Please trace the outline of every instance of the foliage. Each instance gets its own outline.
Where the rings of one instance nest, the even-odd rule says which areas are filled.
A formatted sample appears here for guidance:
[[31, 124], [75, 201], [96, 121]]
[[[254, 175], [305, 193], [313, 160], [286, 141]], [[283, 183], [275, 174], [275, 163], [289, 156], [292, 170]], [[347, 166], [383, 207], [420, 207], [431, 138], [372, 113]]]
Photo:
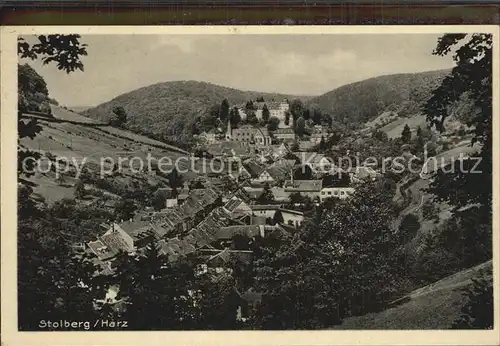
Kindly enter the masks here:
[[295, 124], [297, 119], [303, 116], [304, 110], [304, 106], [301, 100], [296, 98], [290, 102], [290, 112], [293, 119], [294, 124]]
[[[219, 109], [222, 100], [226, 99], [230, 105], [242, 104], [261, 95], [261, 93], [246, 91], [223, 87], [209, 83], [193, 81], [176, 81], [155, 84], [123, 94], [109, 101], [84, 111], [83, 115], [103, 121], [109, 121], [114, 107], [121, 105], [125, 106], [128, 114], [127, 129], [162, 140], [169, 140], [177, 142], [187, 142], [193, 133], [193, 129], [198, 129], [197, 123], [202, 122], [207, 130], [221, 125], [215, 122], [215, 118], [219, 118]], [[266, 99], [283, 99], [288, 95], [270, 94], [263, 94]], [[215, 114], [207, 115], [205, 110], [214, 105]]]
[[388, 141], [388, 136], [386, 132], [379, 130], [378, 131], [377, 129], [372, 132], [372, 138], [373, 138], [380, 141]]
[[265, 123], [268, 123], [270, 117], [270, 113], [268, 108], [266, 104], [263, 105], [262, 114], [262, 118]]
[[285, 113], [285, 117], [284, 124], [287, 126], [291, 125], [290, 124], [290, 112], [288, 111], [286, 112]]
[[229, 117], [231, 124], [231, 128], [237, 128], [241, 121], [241, 117], [237, 107], [233, 107], [230, 112]]
[[69, 73], [78, 70], [84, 71], [81, 57], [87, 55], [86, 45], [80, 42], [80, 35], [76, 34], [63, 35], [59, 34], [51, 35], [40, 35], [35, 38], [39, 41], [31, 45], [23, 37], [18, 38], [18, 56], [21, 58], [27, 58], [34, 60], [41, 58], [44, 65], [52, 62], [56, 63], [58, 69]]
[[410, 114], [418, 113], [420, 104], [426, 101], [432, 92], [449, 72], [449, 70], [441, 70], [412, 74], [397, 74], [377, 77], [342, 86], [310, 100], [309, 103], [330, 114], [334, 115], [335, 119], [352, 127], [356, 127], [375, 118], [393, 104], [401, 105], [402, 110]]
[[296, 136], [302, 137], [305, 133], [305, 121], [303, 117], [299, 117], [296, 122], [295, 127], [295, 133], [298, 135]]
[[122, 106], [117, 106], [113, 108], [113, 114], [110, 120], [110, 125], [117, 127], [121, 127], [126, 123], [127, 119], [127, 114], [125, 110]]
[[114, 279], [120, 288], [119, 296], [127, 299], [128, 303], [126, 312], [122, 318], [129, 321], [129, 328], [136, 330], [185, 330], [194, 329], [198, 316], [197, 310], [194, 306], [196, 298], [189, 292], [195, 288], [192, 284], [194, 280], [194, 267], [184, 262], [171, 264], [165, 255], [160, 254], [156, 244], [152, 243], [148, 246], [144, 256], [122, 256], [118, 264]]
[[95, 299], [104, 297], [104, 286], [93, 275], [95, 270], [94, 266], [86, 256], [73, 252], [69, 245], [73, 242], [84, 242], [94, 238], [98, 225], [106, 215], [101, 211], [88, 208], [79, 208], [72, 200], [63, 200], [57, 203], [51, 208], [35, 205], [31, 197], [32, 190], [28, 187], [19, 188], [18, 208], [18, 323], [19, 329], [24, 331], [39, 330], [40, 316], [44, 316], [45, 320], [60, 320], [70, 315], [83, 321], [99, 318], [93, 307]]
[[247, 114], [246, 122], [249, 124], [256, 125], [258, 123], [258, 119], [255, 113], [255, 111], [251, 110], [247, 110], [246, 114]]
[[269, 184], [266, 183], [264, 187], [263, 193], [260, 195], [258, 200], [260, 204], [266, 204], [270, 203], [274, 201], [274, 196]]
[[166, 207], [166, 197], [164, 193], [163, 193], [159, 190], [157, 190], [154, 194], [152, 198], [152, 205], [155, 210], [158, 211]]
[[257, 328], [270, 329], [297, 329], [324, 328], [340, 323], [343, 317], [364, 313], [378, 309], [399, 292], [404, 281], [400, 249], [401, 238], [389, 228], [389, 220], [396, 215], [388, 191], [372, 182], [360, 188], [350, 200], [333, 205], [323, 212], [317, 223], [308, 223], [290, 239], [282, 239], [276, 244], [266, 246], [261, 257], [256, 260], [256, 288], [263, 293], [262, 303], [257, 312], [256, 319]]
[[223, 124], [226, 124], [229, 118], [230, 106], [228, 101], [225, 97], [221, 103], [219, 110], [219, 118]]
[[28, 64], [20, 65], [18, 63], [18, 112], [21, 114], [31, 111], [44, 112], [50, 114], [49, 98], [48, 95], [49, 94], [45, 80]]
[[132, 199], [121, 199], [115, 206], [114, 216], [115, 220], [128, 220], [133, 218], [136, 210], [137, 210], [137, 207]]
[[[480, 154], [463, 161], [464, 170], [455, 170], [449, 174], [440, 170], [431, 186], [431, 190], [437, 197], [438, 201], [443, 201], [455, 206], [455, 211], [470, 204], [478, 203], [482, 206], [479, 211], [483, 214], [486, 221], [491, 218], [492, 186], [484, 182], [492, 181], [492, 38], [492, 34], [446, 34], [440, 38], [433, 54], [443, 56], [454, 50], [453, 59], [456, 63], [450, 75], [446, 77], [432, 95], [423, 108], [429, 122], [439, 130], [444, 131], [444, 122], [450, 116], [449, 107], [464, 95], [472, 101], [477, 111], [476, 116], [472, 117], [467, 124], [475, 129], [472, 144], [477, 143], [481, 145]], [[474, 173], [468, 174], [476, 162], [476, 156], [481, 160], [476, 170], [483, 172], [480, 174]]]
[[418, 217], [413, 214], [408, 214], [403, 217], [403, 218], [398, 229], [403, 243], [407, 243], [416, 236], [416, 235], [420, 228], [420, 223]]

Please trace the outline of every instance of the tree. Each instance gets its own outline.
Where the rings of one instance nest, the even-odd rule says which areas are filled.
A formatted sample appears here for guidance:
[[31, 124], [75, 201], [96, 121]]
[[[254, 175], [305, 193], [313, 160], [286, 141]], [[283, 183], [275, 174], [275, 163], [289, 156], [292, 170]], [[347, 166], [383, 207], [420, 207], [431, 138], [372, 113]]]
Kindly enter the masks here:
[[221, 121], [221, 122], [225, 124], [228, 121], [229, 117], [230, 106], [228, 100], [225, 98], [221, 103], [219, 110], [219, 118]]
[[183, 181], [184, 181], [181, 174], [177, 171], [176, 167], [174, 167], [169, 173], [167, 176], [169, 186], [173, 189], [176, 190], [183, 186]]
[[303, 117], [299, 117], [297, 120], [295, 128], [295, 132], [297, 135], [297, 136], [301, 137], [304, 135], [305, 131], [305, 121]]
[[241, 117], [239, 111], [237, 107], [233, 107], [230, 112], [229, 117], [231, 123], [231, 127], [233, 128], [237, 128], [241, 121]]
[[408, 214], [403, 217], [403, 218], [399, 227], [399, 231], [402, 238], [403, 243], [407, 243], [408, 242], [415, 237], [415, 236], [420, 228], [420, 223], [418, 217], [413, 214]]
[[277, 117], [271, 117], [268, 122], [267, 129], [270, 131], [274, 131], [278, 129], [280, 121]]
[[201, 118], [201, 120], [202, 126], [204, 131], [209, 131], [217, 127], [218, 125], [218, 120], [220, 109], [220, 105], [215, 104], [206, 109]]
[[290, 124], [290, 112], [286, 111], [285, 113], [285, 117], [284, 124], [287, 126], [291, 125]]
[[465, 136], [466, 133], [465, 128], [463, 125], [459, 125], [461, 126], [457, 129], [457, 135], [461, 137]]
[[304, 108], [304, 106], [301, 100], [297, 99], [295, 99], [291, 101], [290, 106], [290, 112], [293, 118], [294, 122], [295, 123], [297, 119], [303, 116]]
[[[18, 223], [18, 329], [24, 331], [41, 329], [39, 316], [43, 315], [46, 320], [60, 320], [70, 315], [81, 321], [97, 320], [98, 316], [92, 303], [103, 296], [107, 286], [94, 276], [96, 269], [89, 259], [84, 255], [77, 256], [69, 246], [73, 239], [65, 233], [72, 228], [61, 225], [61, 220], [53, 218], [49, 210], [44, 206], [37, 207], [33, 202], [31, 197], [32, 189], [19, 188]], [[55, 63], [59, 69], [68, 73], [83, 69], [82, 56], [87, 55], [86, 45], [80, 43], [80, 35], [38, 35], [36, 43], [30, 44], [22, 38], [18, 38], [18, 57], [34, 60], [40, 58], [44, 64]], [[26, 137], [33, 139], [42, 129], [35, 119], [26, 120], [18, 118], [18, 139]], [[22, 103], [26, 101], [25, 96], [29, 90], [21, 77], [18, 86], [19, 105], [18, 116], [24, 111]], [[18, 147], [18, 163], [27, 157], [38, 158], [37, 154]], [[22, 165], [18, 165], [18, 175], [29, 175]], [[27, 169], [32, 169], [34, 165], [33, 161]]]
[[381, 130], [375, 129], [372, 133], [372, 138], [376, 139], [380, 141], [384, 142], [388, 141], [388, 137], [387, 133]]
[[64, 184], [66, 181], [64, 174], [61, 171], [61, 174], [60, 172], [56, 178], [56, 183], [61, 186], [64, 185]]
[[53, 35], [41, 35], [37, 36], [38, 42], [31, 45], [22, 38], [18, 38], [18, 55], [22, 58], [29, 58], [33, 60], [39, 59], [40, 57], [44, 65], [55, 62], [59, 70], [62, 70], [68, 73], [78, 70], [83, 71], [83, 64], [81, 61], [81, 56], [87, 56], [86, 44], [80, 43], [80, 35], [76, 34], [65, 35], [55, 34]]
[[117, 106], [113, 108], [113, 115], [110, 121], [110, 125], [121, 128], [126, 122], [127, 120], [127, 114], [125, 110], [122, 106]]
[[417, 128], [416, 137], [414, 148], [414, 152], [418, 152], [419, 153], [423, 151], [425, 145], [425, 141], [423, 132], [420, 126]]
[[136, 210], [137, 210], [137, 207], [132, 199], [122, 199], [115, 205], [115, 209], [114, 214], [115, 220], [128, 220], [133, 218]]
[[285, 221], [284, 220], [283, 216], [280, 210], [277, 210], [273, 216], [273, 223], [276, 224], [281, 224]]
[[304, 197], [298, 192], [293, 192], [295, 193], [291, 193], [289, 197], [291, 205], [292, 204], [299, 204], [303, 202], [304, 201]]
[[255, 110], [255, 107], [252, 101], [250, 100], [251, 101], [247, 101], [245, 107], [245, 108], [247, 111], [251, 110]]
[[216, 279], [206, 278], [202, 278], [201, 289], [203, 293], [200, 300], [200, 328], [206, 330], [234, 330], [239, 328], [239, 324], [236, 318], [238, 307], [242, 304], [242, 299], [235, 288], [236, 282], [234, 276], [221, 274]]
[[260, 204], [266, 204], [270, 203], [274, 201], [274, 195], [269, 185], [270, 184], [265, 183], [263, 192], [260, 196], [258, 200]]
[[[448, 55], [453, 51], [453, 59], [456, 64], [449, 75], [443, 79], [440, 86], [433, 91], [432, 95], [422, 108], [428, 122], [439, 131], [444, 131], [445, 120], [451, 115], [448, 110], [450, 105], [465, 96], [472, 102], [477, 112], [475, 116], [470, 118], [467, 125], [475, 129], [471, 144], [479, 143], [481, 148], [478, 154], [472, 156], [463, 162], [463, 170], [454, 170], [448, 173], [439, 170], [431, 186], [431, 191], [437, 195], [439, 201], [444, 201], [454, 206], [456, 211], [461, 208], [471, 204], [478, 204], [482, 207], [478, 211], [482, 213], [485, 223], [491, 223], [492, 207], [492, 185], [484, 182], [492, 181], [492, 78], [492, 48], [493, 38], [491, 34], [463, 34], [447, 34], [440, 37], [433, 54], [440, 56]], [[481, 174], [469, 173], [476, 162], [476, 158], [482, 158], [476, 169]]]
[[[69, 35], [42, 35], [36, 36], [37, 42], [31, 45], [21, 37], [18, 38], [18, 57], [34, 60], [41, 58], [44, 65], [51, 63], [56, 63], [58, 69], [69, 73], [78, 70], [83, 71], [83, 64], [80, 57], [87, 55], [86, 45], [80, 42], [80, 35], [73, 34]], [[19, 139], [26, 137], [33, 139], [42, 129], [36, 119], [22, 120], [20, 116], [26, 110], [27, 102], [26, 95], [34, 91], [39, 91], [44, 92], [43, 79], [37, 81], [32, 78], [23, 78], [23, 69], [17, 72], [19, 76], [18, 83], [18, 135]], [[30, 157], [34, 159], [40, 158], [37, 153], [18, 147], [18, 173], [28, 176], [34, 167], [34, 160], [30, 160], [25, 170], [22, 164], [24, 159]], [[29, 70], [26, 66], [24, 70]], [[29, 86], [33, 84], [33, 89]]]
[[270, 117], [270, 113], [268, 108], [266, 104], [263, 105], [262, 114], [262, 118], [265, 123], [268, 123]]
[[[261, 255], [256, 257], [255, 266], [256, 275], [255, 289], [263, 293], [262, 303], [256, 314], [255, 320], [258, 328], [267, 329], [296, 329], [327, 328], [340, 323], [344, 317], [366, 313], [378, 309], [397, 295], [405, 281], [406, 274], [402, 265], [402, 256], [399, 237], [390, 228], [390, 221], [396, 214], [391, 198], [392, 192], [384, 189], [380, 184], [370, 182], [360, 187], [351, 199], [332, 205], [330, 210], [323, 211], [317, 223], [313, 221], [306, 223], [293, 237], [282, 239], [278, 243], [265, 246]], [[367, 217], [359, 218], [360, 213]]]
[[256, 98], [256, 102], [265, 102], [264, 97], [262, 96], [260, 96]]
[[463, 308], [462, 308], [460, 317], [454, 322], [452, 328], [455, 329], [493, 329], [494, 323], [493, 283], [491, 269], [487, 271], [480, 272], [480, 273], [478, 278], [472, 278], [472, 285], [464, 289], [462, 294], [466, 297], [467, 301]]
[[303, 164], [305, 165], [301, 165], [294, 170], [293, 174], [293, 178], [296, 180], [309, 180], [313, 179], [313, 173], [312, 169], [309, 164]]
[[153, 208], [157, 211], [164, 209], [166, 205], [166, 197], [164, 193], [162, 191], [158, 190], [153, 194], [152, 201], [151, 201]]
[[403, 129], [401, 134], [401, 138], [404, 143], [409, 143], [411, 139], [411, 131], [408, 125], [406, 123]]
[[[55, 212], [43, 205], [36, 205], [31, 198], [32, 189], [28, 187], [20, 187], [18, 194], [18, 249], [17, 253], [18, 273], [18, 325], [20, 331], [30, 331], [45, 330], [40, 325], [40, 319], [38, 314], [44, 314], [45, 318], [55, 321], [70, 315], [83, 320], [99, 318], [93, 306], [95, 299], [103, 297], [106, 287], [94, 274], [96, 269], [90, 260], [86, 255], [78, 255], [70, 248], [70, 244], [78, 238], [72, 238], [71, 229], [75, 229], [74, 225], [69, 226], [61, 219], [54, 216]], [[75, 201], [58, 201], [60, 208], [73, 209], [68, 215], [70, 221], [80, 216], [74, 213]], [[97, 215], [93, 214], [84, 216], [89, 219]]]

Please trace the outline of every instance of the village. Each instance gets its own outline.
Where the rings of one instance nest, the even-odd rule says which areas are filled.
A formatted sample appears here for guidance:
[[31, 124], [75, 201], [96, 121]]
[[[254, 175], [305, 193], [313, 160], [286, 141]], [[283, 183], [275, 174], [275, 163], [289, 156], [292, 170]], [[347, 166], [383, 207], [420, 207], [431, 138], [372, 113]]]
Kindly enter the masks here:
[[[289, 109], [288, 101], [270, 103], [268, 110], [280, 122], [274, 132], [257, 125], [244, 124], [233, 129], [229, 120], [225, 131], [204, 132], [196, 137], [199, 142], [198, 149], [225, 168], [222, 173], [208, 173], [198, 177], [193, 181], [185, 180], [181, 189], [166, 187], [158, 189], [164, 196], [165, 204], [162, 210], [156, 211], [150, 207], [136, 213], [132, 219], [102, 225], [103, 235], [81, 247], [94, 258], [94, 262], [101, 270], [99, 274], [109, 275], [113, 273], [115, 260], [126, 254], [135, 255], [145, 251], [148, 245], [155, 243], [161, 252], [172, 262], [182, 256], [193, 255], [203, 260], [202, 273], [213, 273], [217, 275], [227, 270], [227, 264], [232, 257], [247, 264], [252, 262], [251, 242], [257, 237], [267, 237], [272, 234], [290, 235], [299, 229], [308, 215], [312, 205], [319, 205], [329, 199], [340, 200], [348, 198], [355, 190], [356, 185], [368, 179], [376, 179], [380, 174], [368, 166], [344, 169], [335, 165], [333, 159], [316, 151], [318, 144], [331, 136], [331, 131], [320, 125], [314, 125], [314, 131], [308, 139], [299, 141], [293, 129], [293, 120], [287, 121]], [[116, 300], [117, 288], [101, 302], [123, 308], [124, 300]], [[259, 293], [242, 291], [241, 297], [250, 297], [247, 303], [254, 307], [258, 301]], [[255, 113], [258, 120], [262, 120], [262, 109], [268, 107], [266, 103], [259, 102]], [[248, 308], [238, 311], [239, 318], [248, 318]], [[239, 109], [240, 114], [244, 114], [245, 110]]]

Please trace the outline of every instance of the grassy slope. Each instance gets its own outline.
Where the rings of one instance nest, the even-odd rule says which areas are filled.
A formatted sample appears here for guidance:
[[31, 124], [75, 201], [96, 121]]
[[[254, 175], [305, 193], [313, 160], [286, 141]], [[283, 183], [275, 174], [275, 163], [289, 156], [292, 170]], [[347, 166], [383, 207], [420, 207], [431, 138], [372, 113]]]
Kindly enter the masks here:
[[464, 298], [460, 291], [471, 284], [471, 278], [476, 277], [480, 269], [487, 268], [491, 268], [492, 262], [490, 261], [477, 266], [457, 273], [438, 281], [437, 282], [414, 291], [407, 296], [411, 299], [402, 304], [378, 313], [373, 313], [362, 316], [347, 318], [340, 326], [334, 327], [337, 329], [446, 329], [450, 328], [454, 320], [460, 315], [460, 311], [465, 302]]
[[[53, 113], [56, 119], [62, 119], [66, 121], [81, 122], [82, 126], [74, 123], [62, 122], [39, 121], [43, 129], [41, 133], [32, 140], [28, 138], [23, 138], [20, 144], [37, 151], [48, 152], [59, 157], [74, 158], [80, 165], [83, 158], [86, 158], [86, 162], [99, 163], [102, 158], [109, 157], [117, 161], [117, 157], [139, 156], [146, 162], [148, 152], [153, 158], [168, 157], [173, 161], [185, 154], [173, 147], [130, 132], [106, 126], [95, 126], [93, 120], [65, 110], [59, 107], [53, 106]], [[35, 184], [34, 192], [42, 196], [50, 203], [65, 197], [72, 197], [74, 180], [70, 176], [66, 177], [66, 182], [61, 186], [56, 183], [54, 173], [50, 172], [45, 174], [37, 174], [28, 180]], [[127, 167], [127, 163], [124, 163], [123, 167]]]
[[179, 81], [177, 82], [167, 82], [155, 84], [126, 93], [96, 107], [85, 110], [82, 114], [92, 118], [108, 121], [115, 106], [123, 106], [128, 115], [127, 128], [137, 132], [160, 134], [181, 138], [187, 135], [186, 131], [197, 115], [202, 114], [210, 105], [219, 104], [226, 97], [231, 105], [244, 103], [248, 100], [263, 96], [265, 100], [275, 99], [277, 101], [294, 96], [278, 94], [270, 94], [251, 91], [243, 91], [202, 82], [190, 81]]

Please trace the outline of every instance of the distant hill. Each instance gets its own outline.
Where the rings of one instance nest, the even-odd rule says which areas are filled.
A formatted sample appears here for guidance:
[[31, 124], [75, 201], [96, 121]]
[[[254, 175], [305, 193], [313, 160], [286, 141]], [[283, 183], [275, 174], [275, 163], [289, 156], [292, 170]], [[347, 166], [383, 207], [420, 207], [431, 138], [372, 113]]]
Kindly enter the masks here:
[[[298, 97], [289, 95], [264, 93], [252, 91], [243, 91], [204, 82], [192, 81], [177, 81], [160, 83], [141, 88], [121, 95], [107, 102], [86, 110], [82, 114], [91, 118], [108, 121], [115, 106], [123, 106], [128, 115], [125, 127], [130, 130], [145, 134], [152, 134], [156, 136], [182, 140], [184, 136], [189, 136], [189, 129], [196, 120], [196, 116], [202, 114], [209, 107], [215, 104], [220, 104], [224, 98], [227, 98], [231, 106], [255, 99], [262, 96], [265, 101], [278, 100]], [[304, 101], [308, 97], [299, 97]]]
[[355, 126], [363, 124], [374, 119], [385, 111], [396, 111], [401, 115], [410, 114], [418, 112], [420, 104], [428, 99], [434, 89], [438, 87], [444, 77], [448, 74], [451, 70], [439, 70], [419, 73], [386, 75], [346, 85], [309, 100], [308, 104], [319, 108], [330, 115], [336, 120]]

